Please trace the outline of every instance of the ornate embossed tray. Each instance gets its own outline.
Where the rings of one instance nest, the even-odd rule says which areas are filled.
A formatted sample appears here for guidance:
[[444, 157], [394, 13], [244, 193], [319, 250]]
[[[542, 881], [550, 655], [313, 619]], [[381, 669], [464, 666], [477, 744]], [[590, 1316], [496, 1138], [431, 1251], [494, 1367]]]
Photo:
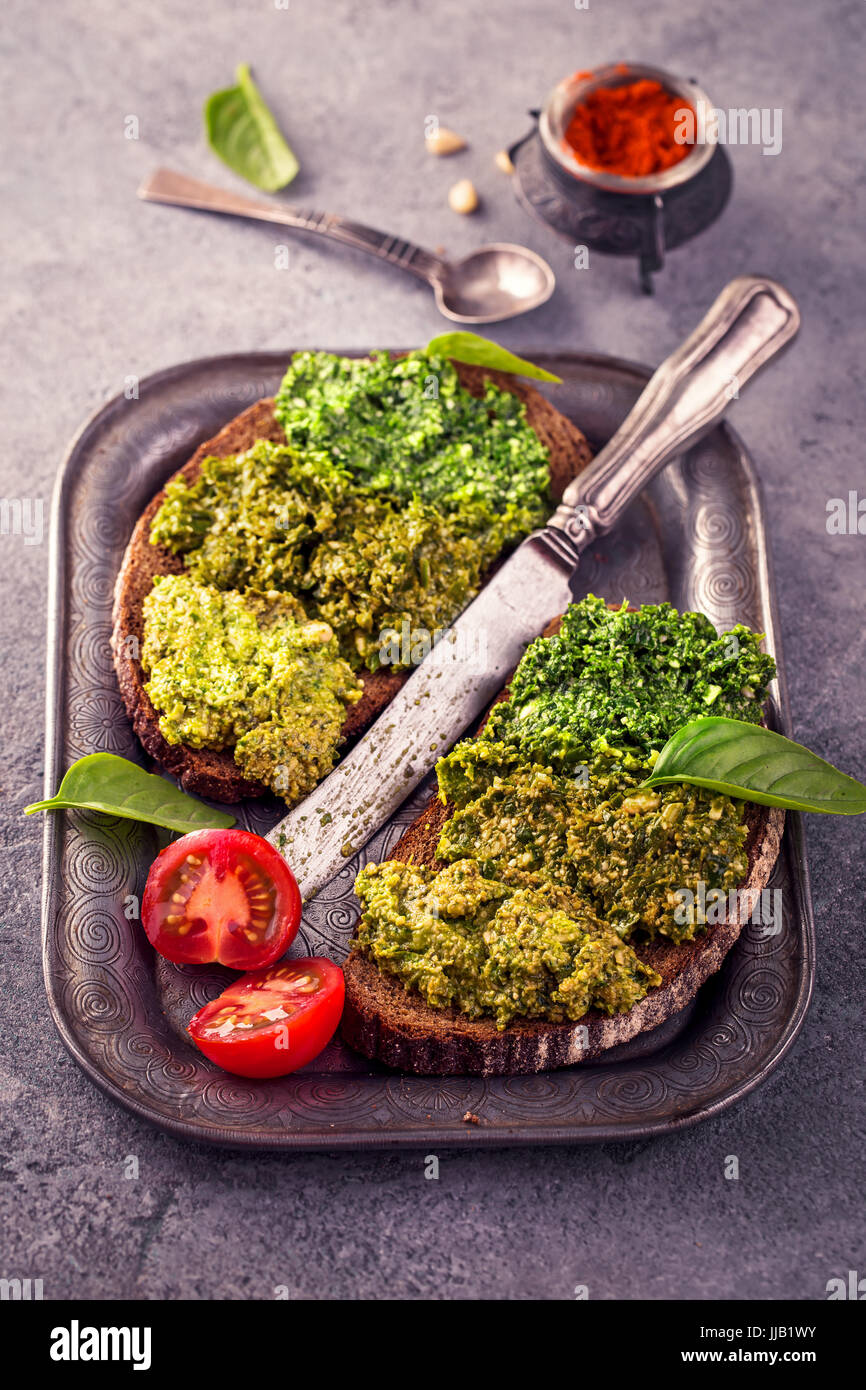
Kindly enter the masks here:
[[[579, 1142], [648, 1136], [698, 1122], [757, 1087], [790, 1048], [806, 1013], [814, 971], [814, 934], [801, 823], [789, 813], [783, 849], [769, 887], [782, 889], [785, 921], [774, 937], [748, 926], [721, 969], [686, 1010], [659, 1028], [607, 1054], [605, 1060], [534, 1076], [491, 1078], [420, 1078], [393, 1073], [356, 1055], [337, 1040], [307, 1069], [276, 1081], [252, 1083], [220, 1072], [191, 1046], [182, 1029], [194, 1011], [222, 988], [229, 974], [217, 968], [176, 968], [154, 956], [133, 913], [153, 857], [168, 837], [151, 827], [87, 812], [46, 815], [43, 916], [45, 978], [52, 1010], [65, 1044], [91, 1079], [113, 1098], [176, 1136], [247, 1148], [304, 1149]], [[46, 795], [76, 758], [102, 749], [145, 761], [119, 699], [109, 649], [112, 590], [124, 548], [139, 512], [165, 479], [229, 418], [277, 387], [289, 352], [225, 356], [178, 366], [143, 380], [137, 400], [114, 399], [77, 437], [58, 478], [53, 515], [46, 767]], [[763, 631], [781, 666], [778, 630], [758, 486], [748, 457], [733, 431], [721, 426], [683, 460], [671, 465], [632, 508], [618, 532], [587, 553], [579, 574], [580, 590], [637, 603], [668, 599], [679, 607], [702, 609], [721, 627], [740, 620]], [[608, 438], [631, 406], [649, 373], [606, 356], [533, 354], [534, 358], [564, 378], [554, 398], [598, 446]], [[424, 787], [309, 907], [292, 952], [343, 958], [356, 914], [353, 877], [365, 858], [382, 858], [430, 793]], [[255, 802], [240, 808], [241, 823], [263, 833], [280, 815], [277, 803]], [[783, 670], [772, 692], [772, 722], [788, 731]]]

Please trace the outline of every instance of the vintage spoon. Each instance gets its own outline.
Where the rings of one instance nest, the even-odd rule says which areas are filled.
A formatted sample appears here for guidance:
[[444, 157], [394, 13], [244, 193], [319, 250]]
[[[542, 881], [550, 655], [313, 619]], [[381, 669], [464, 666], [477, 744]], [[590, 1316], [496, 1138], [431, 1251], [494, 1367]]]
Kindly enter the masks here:
[[139, 187], [138, 196], [145, 200], [262, 220], [325, 236], [369, 253], [424, 280], [432, 287], [440, 313], [453, 321], [476, 324], [500, 321], [522, 314], [546, 302], [553, 292], [556, 277], [548, 264], [532, 250], [504, 242], [483, 246], [457, 262], [449, 262], [414, 244], [331, 213], [306, 211], [285, 205], [259, 203], [166, 169], [158, 169]]

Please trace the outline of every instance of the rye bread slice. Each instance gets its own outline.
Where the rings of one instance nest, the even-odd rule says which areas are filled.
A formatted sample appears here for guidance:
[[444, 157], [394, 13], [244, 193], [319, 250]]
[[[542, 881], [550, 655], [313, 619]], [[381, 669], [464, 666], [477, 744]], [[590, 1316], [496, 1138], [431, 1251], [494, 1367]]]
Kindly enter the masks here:
[[[159, 491], [139, 518], [125, 552], [116, 583], [113, 614], [112, 652], [122, 699], [134, 729], [146, 752], [189, 792], [228, 804], [267, 793], [261, 784], [244, 778], [235, 764], [232, 750], [195, 750], [183, 745], [169, 745], [162, 735], [157, 714], [145, 690], [146, 678], [138, 658], [143, 640], [142, 605], [157, 575], [183, 572], [183, 561], [164, 548], [150, 545], [149, 527], [164, 498], [164, 490]], [[455, 362], [462, 383], [473, 395], [482, 396], [487, 378], [518, 396], [526, 406], [527, 420], [549, 452], [552, 494], [559, 499], [565, 487], [591, 460], [591, 450], [581, 431], [535, 389], [508, 375]], [[264, 398], [233, 419], [213, 438], [204, 442], [177, 474], [190, 483], [198, 476], [204, 458], [213, 455], [224, 457], [247, 450], [259, 438], [285, 443], [284, 434], [274, 415], [274, 398]], [[348, 712], [342, 735], [351, 744], [376, 720], [408, 676], [381, 671], [361, 674], [364, 695]]]
[[[407, 1073], [440, 1075], [500, 1075], [534, 1073], [595, 1059], [605, 1051], [665, 1022], [691, 1001], [703, 983], [719, 969], [750, 916], [746, 892], [758, 892], [766, 886], [779, 853], [785, 814], [782, 809], [746, 804], [748, 869], [737, 915], [711, 926], [694, 940], [676, 944], [663, 938], [632, 944], [638, 957], [660, 975], [663, 981], [627, 1012], [610, 1016], [593, 1009], [576, 1023], [555, 1024], [543, 1021], [516, 1021], [499, 1031], [492, 1020], [471, 1020], [455, 1009], [432, 1009], [419, 993], [383, 973], [353, 946], [343, 967], [346, 993], [341, 1029], [344, 1040], [362, 1055]], [[440, 833], [452, 810], [434, 797], [391, 850], [387, 858], [438, 869], [444, 866], [435, 853]], [[553, 635], [561, 626], [558, 618], [546, 627], [544, 636]]]
[[[608, 1016], [593, 1009], [576, 1023], [554, 1024], [542, 1021], [517, 1021], [498, 1031], [493, 1020], [472, 1020], [454, 1009], [432, 1009], [415, 990], [407, 990], [398, 980], [382, 973], [354, 948], [344, 963], [346, 997], [341, 1029], [344, 1040], [362, 1055], [408, 1073], [440, 1075], [498, 1075], [532, 1073], [595, 1059], [605, 1051], [665, 1022], [692, 1000], [702, 984], [720, 968], [747, 919], [745, 915], [710, 927], [702, 937], [678, 945], [663, 939], [634, 945], [639, 958], [658, 972], [663, 981], [626, 1013]], [[778, 855], [785, 813], [777, 808], [748, 807], [748, 873], [742, 888], [760, 890], [767, 882]], [[435, 845], [449, 810], [433, 801], [389, 854], [389, 858], [441, 867], [435, 859]]]

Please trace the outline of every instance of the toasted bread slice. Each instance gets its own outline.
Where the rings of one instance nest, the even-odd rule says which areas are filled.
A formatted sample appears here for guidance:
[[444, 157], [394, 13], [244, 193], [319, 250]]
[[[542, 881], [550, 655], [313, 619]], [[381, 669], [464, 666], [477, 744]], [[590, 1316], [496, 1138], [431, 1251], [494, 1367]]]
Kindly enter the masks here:
[[[749, 895], [765, 888], [779, 853], [784, 825], [784, 810], [750, 804], [746, 805], [748, 872], [741, 886], [738, 915], [709, 927], [697, 938], [677, 944], [665, 939], [630, 943], [641, 960], [661, 976], [662, 982], [626, 1013], [610, 1015], [593, 1009], [577, 1022], [515, 1021], [500, 1031], [493, 1020], [473, 1020], [455, 1009], [432, 1009], [417, 991], [386, 975], [353, 947], [344, 965], [346, 995], [341, 1030], [346, 1043], [369, 1058], [409, 1073], [443, 1075], [502, 1075], [538, 1072], [594, 1059], [607, 1050], [665, 1022], [692, 1000], [702, 984], [720, 968], [750, 915]], [[434, 797], [389, 853], [388, 858], [438, 869], [445, 866], [436, 857], [436, 845], [451, 810]], [[546, 637], [558, 631], [561, 619], [554, 619], [543, 632]]]
[[[197, 750], [167, 743], [160, 730], [158, 716], [145, 690], [146, 678], [138, 658], [143, 640], [142, 605], [157, 575], [183, 572], [183, 561], [164, 548], [150, 545], [150, 525], [165, 497], [161, 489], [141, 515], [127, 547], [116, 583], [113, 616], [112, 651], [122, 699], [135, 731], [148, 755], [177, 778], [186, 790], [224, 803], [266, 794], [263, 785], [244, 778], [235, 763], [232, 750]], [[526, 406], [527, 420], [549, 452], [552, 493], [556, 499], [591, 459], [591, 450], [582, 432], [537, 391], [509, 375], [455, 362], [462, 384], [476, 396], [482, 395], [487, 378], [518, 396]], [[284, 434], [274, 415], [274, 399], [266, 397], [234, 418], [215, 437], [204, 442], [177, 475], [191, 483], [197, 477], [203, 460], [210, 455], [224, 457], [247, 450], [259, 438], [285, 443]], [[363, 698], [349, 709], [342, 733], [347, 742], [356, 739], [375, 721], [407, 678], [405, 674], [382, 671], [361, 673]]]
[[[662, 938], [647, 943], [631, 943], [640, 959], [659, 973], [663, 981], [627, 1012], [610, 1016], [593, 1009], [576, 1023], [555, 1024], [542, 1021], [516, 1021], [499, 1031], [492, 1020], [472, 1020], [455, 1009], [432, 1009], [416, 991], [407, 990], [399, 980], [385, 975], [355, 949], [344, 963], [346, 998], [341, 1027], [343, 1039], [359, 1053], [407, 1073], [442, 1075], [493, 1075], [533, 1073], [596, 1058], [605, 1051], [661, 1024], [683, 1008], [721, 964], [737, 939], [748, 915], [711, 926], [701, 937], [677, 945]], [[751, 805], [747, 810], [749, 871], [742, 888], [759, 890], [766, 885], [778, 854], [784, 825], [784, 811]], [[435, 859], [435, 846], [449, 810], [433, 800], [389, 854], [389, 858], [441, 867]]]

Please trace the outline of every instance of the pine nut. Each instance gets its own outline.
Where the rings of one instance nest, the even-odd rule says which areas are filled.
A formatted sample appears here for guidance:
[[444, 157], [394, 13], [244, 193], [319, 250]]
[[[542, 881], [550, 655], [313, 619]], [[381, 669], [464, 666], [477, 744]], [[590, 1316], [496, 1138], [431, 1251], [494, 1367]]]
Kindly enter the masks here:
[[461, 180], [452, 187], [448, 196], [449, 206], [454, 212], [464, 215], [472, 214], [478, 207], [479, 201], [475, 187], [470, 180]]
[[438, 156], [450, 155], [466, 148], [466, 141], [457, 133], [445, 127], [439, 127], [435, 132], [425, 138], [425, 145], [428, 152]]

